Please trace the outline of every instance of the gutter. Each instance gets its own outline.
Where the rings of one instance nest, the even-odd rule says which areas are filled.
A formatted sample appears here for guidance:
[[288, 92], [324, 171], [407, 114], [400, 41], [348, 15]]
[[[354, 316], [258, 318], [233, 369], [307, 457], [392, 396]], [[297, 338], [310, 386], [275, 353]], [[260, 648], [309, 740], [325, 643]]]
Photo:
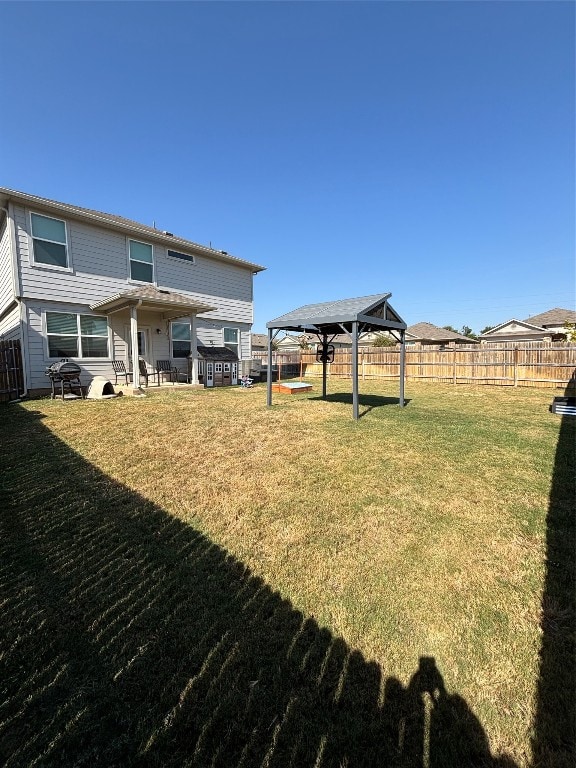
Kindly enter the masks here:
[[130, 232], [144, 238], [156, 240], [166, 245], [179, 245], [189, 250], [197, 250], [209, 257], [250, 269], [254, 272], [265, 271], [265, 267], [258, 265], [185, 239], [138, 225], [138, 222], [131, 224], [121, 220], [111, 220], [105, 216], [62, 203], [4, 188], [0, 188], [0, 193], [5, 193], [7, 197], [12, 197], [25, 204], [38, 206], [54, 210], [66, 215], [99, 223], [106, 228], [126, 232]]

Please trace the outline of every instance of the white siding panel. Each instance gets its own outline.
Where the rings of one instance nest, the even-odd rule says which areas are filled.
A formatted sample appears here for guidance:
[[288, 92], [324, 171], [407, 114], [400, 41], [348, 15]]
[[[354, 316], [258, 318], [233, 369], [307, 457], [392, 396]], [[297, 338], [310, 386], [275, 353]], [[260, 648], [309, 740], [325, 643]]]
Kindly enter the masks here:
[[6, 217], [0, 227], [0, 313], [6, 309], [14, 299], [13, 288], [13, 270], [10, 245], [10, 228]]
[[20, 306], [16, 305], [11, 311], [6, 313], [6, 314], [0, 321], [0, 340], [10, 340], [19, 339], [21, 336], [20, 321], [19, 323], [20, 313]]

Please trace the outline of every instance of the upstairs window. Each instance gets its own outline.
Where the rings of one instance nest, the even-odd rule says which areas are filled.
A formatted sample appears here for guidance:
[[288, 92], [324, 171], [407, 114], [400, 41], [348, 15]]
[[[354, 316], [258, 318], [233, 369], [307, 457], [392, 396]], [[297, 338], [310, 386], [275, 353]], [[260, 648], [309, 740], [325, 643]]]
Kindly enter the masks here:
[[171, 326], [172, 330], [172, 358], [187, 358], [191, 352], [191, 328], [190, 323], [182, 322], [172, 322]]
[[46, 312], [46, 331], [49, 357], [90, 358], [109, 358], [107, 317], [103, 316], [56, 312]]
[[236, 353], [237, 356], [240, 357], [239, 352], [239, 333], [238, 329], [234, 328], [224, 328], [223, 330], [224, 346]]
[[32, 232], [34, 263], [64, 268], [68, 268], [68, 256], [66, 226], [64, 221], [32, 213], [31, 218], [31, 228]]
[[135, 281], [151, 283], [154, 281], [153, 254], [153, 250], [152, 245], [133, 240], [129, 240], [130, 278]]

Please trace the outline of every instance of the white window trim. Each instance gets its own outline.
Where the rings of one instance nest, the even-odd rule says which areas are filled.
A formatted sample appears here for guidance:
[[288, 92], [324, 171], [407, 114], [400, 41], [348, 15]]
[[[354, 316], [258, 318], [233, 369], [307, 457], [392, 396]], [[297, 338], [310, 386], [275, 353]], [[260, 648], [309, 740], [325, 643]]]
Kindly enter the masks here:
[[[140, 285], [156, 285], [156, 273], [154, 248], [153, 244], [148, 242], [139, 240], [132, 237], [126, 237], [126, 244], [128, 264], [128, 282]], [[152, 256], [152, 262], [144, 262], [140, 260], [131, 258], [130, 253], [130, 241], [148, 246], [151, 248]], [[136, 263], [144, 264], [152, 266], [152, 281], [141, 281], [131, 277], [131, 264], [133, 260]]]
[[[190, 351], [192, 351], [192, 328], [191, 323], [186, 321], [182, 319], [175, 319], [170, 321], [170, 355], [171, 359], [184, 360], [188, 358], [174, 358], [174, 341], [187, 341], [190, 345]], [[190, 330], [190, 336], [189, 340], [179, 339], [174, 340], [173, 333], [173, 323], [177, 323], [188, 326]]]
[[[72, 261], [68, 231], [68, 226], [66, 220], [55, 217], [39, 211], [30, 210], [28, 215], [29, 233], [29, 244], [30, 264], [36, 268], [72, 273]], [[62, 245], [59, 241], [50, 240], [46, 238], [35, 238], [33, 234], [32, 215], [37, 215], [49, 219], [60, 222], [64, 224], [65, 237], [66, 241], [64, 244], [66, 249], [67, 266], [52, 265], [37, 261], [35, 257], [34, 242], [35, 239], [46, 242], [50, 242], [55, 244]]]
[[81, 334], [80, 316], [99, 317], [106, 319], [107, 327], [107, 357], [88, 357], [76, 356], [71, 359], [89, 362], [108, 362], [113, 359], [110, 355], [112, 347], [112, 337], [109, 319], [106, 315], [94, 315], [90, 313], [60, 310], [55, 310], [47, 309], [42, 311], [42, 333], [44, 341], [44, 350], [45, 360], [52, 361], [61, 359], [61, 356], [50, 356], [49, 351], [49, 335], [69, 335], [67, 334], [48, 334], [47, 327], [47, 314], [72, 314], [76, 316], [78, 334], [73, 338], [77, 338], [79, 343], [79, 351], [81, 351], [81, 336], [90, 336], [94, 338], [104, 338], [104, 336], [99, 336], [87, 334]]

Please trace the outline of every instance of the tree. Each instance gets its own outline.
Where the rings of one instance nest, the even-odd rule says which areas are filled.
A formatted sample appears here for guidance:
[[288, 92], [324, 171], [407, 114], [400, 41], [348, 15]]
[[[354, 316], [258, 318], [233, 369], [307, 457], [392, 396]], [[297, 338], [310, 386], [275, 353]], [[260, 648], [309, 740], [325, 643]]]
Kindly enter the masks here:
[[453, 326], [449, 325], [445, 325], [444, 327], [443, 325], [443, 329], [456, 333], [458, 333], [458, 332]]
[[396, 345], [396, 341], [385, 333], [377, 333], [371, 343], [371, 346], [378, 347], [390, 347]]
[[488, 332], [494, 328], [496, 326], [486, 326], [481, 330], [480, 335], [482, 335]]
[[477, 336], [469, 326], [465, 325], [464, 324], [461, 330], [461, 334], [467, 337], [472, 339], [476, 339], [478, 337]]
[[302, 335], [298, 337], [298, 343], [301, 350], [308, 350], [310, 347], [309, 338], [306, 334], [302, 334]]
[[563, 327], [566, 333], [566, 338], [568, 342], [576, 342], [576, 323], [571, 323], [566, 321]]

